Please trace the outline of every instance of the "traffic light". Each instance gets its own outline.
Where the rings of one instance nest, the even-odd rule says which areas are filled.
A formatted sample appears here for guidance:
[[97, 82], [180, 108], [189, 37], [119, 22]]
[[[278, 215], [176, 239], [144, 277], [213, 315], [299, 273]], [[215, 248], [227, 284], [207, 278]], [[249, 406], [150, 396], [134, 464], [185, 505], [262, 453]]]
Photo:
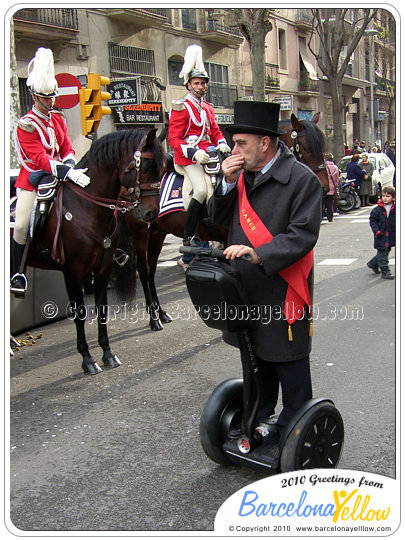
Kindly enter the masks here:
[[101, 89], [101, 86], [110, 84], [110, 79], [99, 74], [89, 73], [87, 80], [87, 88], [81, 88], [79, 92], [80, 98], [80, 102], [82, 129], [82, 134], [87, 137], [91, 138], [96, 132], [103, 115], [111, 114], [111, 110], [109, 106], [102, 105], [102, 101], [110, 99], [111, 95], [110, 93]]

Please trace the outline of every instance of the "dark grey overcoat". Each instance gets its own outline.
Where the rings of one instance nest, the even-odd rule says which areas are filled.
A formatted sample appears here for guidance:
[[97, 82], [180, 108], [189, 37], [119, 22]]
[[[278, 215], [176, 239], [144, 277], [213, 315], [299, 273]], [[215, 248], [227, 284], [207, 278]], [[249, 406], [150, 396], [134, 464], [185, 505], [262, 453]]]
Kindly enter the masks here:
[[[241, 273], [250, 306], [256, 306], [254, 313], [260, 313], [252, 331], [253, 347], [258, 358], [272, 362], [280, 362], [301, 359], [308, 355], [311, 349], [310, 324], [307, 315], [291, 325], [293, 340], [289, 342], [288, 333], [288, 324], [283, 314], [283, 309], [288, 284], [278, 273], [307, 254], [316, 244], [320, 228], [322, 189], [317, 176], [307, 167], [299, 162], [283, 143], [279, 143], [282, 152], [269, 171], [256, 177], [250, 190], [247, 188], [249, 202], [273, 236], [274, 240], [255, 249], [261, 260], [260, 266], [243, 261], [237, 260], [232, 263]], [[220, 196], [217, 189], [208, 204], [210, 218], [216, 223], [229, 227], [228, 245], [237, 244], [251, 245], [241, 227], [239, 215], [237, 189], [233, 188], [227, 195]], [[229, 333], [224, 333], [224, 340], [234, 346], [238, 345], [236, 336]], [[313, 268], [308, 278], [310, 293], [313, 297]]]

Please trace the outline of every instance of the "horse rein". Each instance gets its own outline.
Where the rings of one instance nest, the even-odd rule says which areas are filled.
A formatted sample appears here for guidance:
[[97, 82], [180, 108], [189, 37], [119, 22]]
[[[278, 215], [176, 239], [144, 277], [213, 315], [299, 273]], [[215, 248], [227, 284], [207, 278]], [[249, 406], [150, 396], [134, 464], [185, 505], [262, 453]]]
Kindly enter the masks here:
[[[121, 193], [120, 200], [104, 198], [92, 195], [76, 185], [70, 182], [66, 184], [73, 191], [81, 197], [96, 205], [107, 208], [113, 211], [117, 211], [124, 213], [134, 210], [141, 202], [141, 197], [146, 196], [159, 195], [160, 191], [160, 182], [140, 183], [141, 165], [142, 158], [149, 159], [154, 159], [153, 152], [142, 152], [138, 150], [134, 154], [133, 158], [123, 172], [119, 174], [120, 182], [125, 175], [130, 173], [135, 167], [136, 171], [135, 187], [125, 188], [125, 192]], [[135, 193], [135, 200], [130, 196]], [[140, 146], [142, 146], [142, 141]]]

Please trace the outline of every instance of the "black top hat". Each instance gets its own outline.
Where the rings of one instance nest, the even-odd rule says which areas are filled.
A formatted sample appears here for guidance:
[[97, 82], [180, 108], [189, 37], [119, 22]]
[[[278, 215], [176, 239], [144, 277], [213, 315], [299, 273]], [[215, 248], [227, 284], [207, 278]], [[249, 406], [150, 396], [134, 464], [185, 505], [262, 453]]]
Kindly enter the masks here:
[[279, 115], [280, 105], [276, 103], [261, 102], [255, 101], [236, 101], [234, 104], [234, 124], [225, 128], [230, 133], [241, 133], [258, 134], [272, 136], [278, 136], [282, 134], [278, 129]]

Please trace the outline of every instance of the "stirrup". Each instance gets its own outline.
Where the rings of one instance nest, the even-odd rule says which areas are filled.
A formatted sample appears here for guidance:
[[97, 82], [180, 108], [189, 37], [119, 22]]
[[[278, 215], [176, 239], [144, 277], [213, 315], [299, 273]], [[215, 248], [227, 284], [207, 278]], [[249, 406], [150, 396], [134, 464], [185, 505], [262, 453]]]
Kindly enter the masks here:
[[193, 246], [200, 246], [201, 242], [201, 241], [200, 237], [196, 234], [197, 235], [193, 235], [190, 240], [190, 245]]
[[10, 292], [17, 296], [25, 296], [25, 293], [27, 289], [27, 280], [26, 276], [22, 273], [17, 273], [11, 278], [10, 285]]
[[116, 264], [121, 267], [125, 266], [129, 259], [129, 255], [123, 250], [121, 248], [117, 248], [114, 254], [113, 259]]

